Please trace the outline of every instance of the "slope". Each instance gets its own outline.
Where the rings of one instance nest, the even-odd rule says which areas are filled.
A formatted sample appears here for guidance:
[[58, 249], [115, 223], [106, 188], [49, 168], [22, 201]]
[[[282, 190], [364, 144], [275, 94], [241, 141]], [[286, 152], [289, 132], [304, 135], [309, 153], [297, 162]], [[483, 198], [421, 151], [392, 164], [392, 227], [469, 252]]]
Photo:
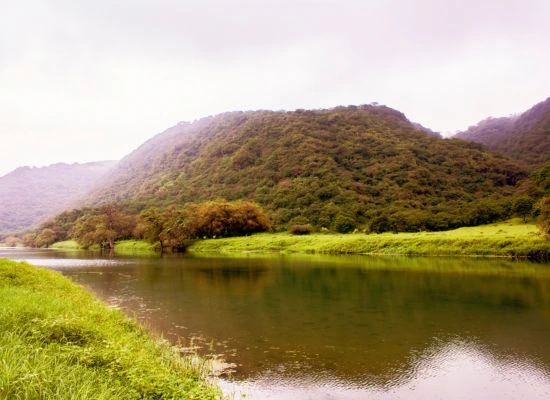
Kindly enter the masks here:
[[105, 161], [83, 164], [68, 164], [60, 163], [41, 168], [31, 167], [22, 167], [0, 177], [0, 232], [10, 232], [27, 228], [56, 213], [63, 210], [84, 196], [96, 182], [99, 177], [103, 175], [115, 164], [111, 161]]
[[458, 138], [483, 144], [487, 149], [504, 154], [514, 159], [519, 160], [530, 166], [538, 166], [550, 160], [550, 97], [525, 112], [514, 117], [489, 118], [456, 135]]
[[285, 112], [261, 111], [228, 113], [202, 119], [192, 123], [181, 123], [147, 142], [120, 162], [109, 176], [95, 190], [88, 203], [124, 202], [135, 208], [192, 202], [217, 198], [254, 200], [267, 209], [277, 226], [282, 227], [288, 223], [305, 222], [344, 231], [366, 224], [383, 215], [407, 225], [417, 224], [416, 229], [440, 229], [485, 221], [471, 221], [472, 215], [479, 211], [473, 205], [482, 204], [485, 210], [512, 193], [517, 182], [526, 174], [517, 164], [503, 157], [484, 152], [480, 146], [453, 139], [442, 139], [419, 130], [401, 113], [385, 106], [363, 105], [322, 110]]

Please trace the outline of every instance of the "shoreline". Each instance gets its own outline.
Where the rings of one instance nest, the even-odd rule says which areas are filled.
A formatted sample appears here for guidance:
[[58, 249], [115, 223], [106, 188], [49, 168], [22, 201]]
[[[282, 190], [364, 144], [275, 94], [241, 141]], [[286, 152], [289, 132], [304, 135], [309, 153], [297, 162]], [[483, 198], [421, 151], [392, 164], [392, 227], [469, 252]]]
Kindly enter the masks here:
[[192, 243], [188, 250], [193, 254], [268, 253], [350, 255], [440, 257], [450, 256], [522, 259], [544, 262], [550, 261], [550, 242], [539, 236], [535, 225], [520, 223], [516, 220], [475, 227], [460, 228], [449, 231], [433, 232], [366, 234], [362, 233], [350, 234], [318, 233], [307, 235], [293, 235], [289, 233], [264, 233], [243, 237], [198, 240]]
[[[540, 236], [534, 223], [524, 223], [518, 219], [473, 227], [464, 227], [449, 231], [429, 232], [368, 234], [362, 233], [347, 234], [331, 233], [314, 233], [307, 235], [294, 235], [287, 232], [269, 233], [260, 233], [249, 236], [211, 239], [190, 240], [187, 251], [192, 254], [304, 254], [400, 256], [443, 257], [449, 256], [497, 258], [530, 260], [540, 262], [550, 262], [550, 242]], [[120, 255], [133, 256], [150, 256], [159, 255], [158, 246], [139, 240], [125, 240], [116, 243], [114, 253]], [[69, 251], [81, 249], [75, 241], [54, 243], [50, 248]]]

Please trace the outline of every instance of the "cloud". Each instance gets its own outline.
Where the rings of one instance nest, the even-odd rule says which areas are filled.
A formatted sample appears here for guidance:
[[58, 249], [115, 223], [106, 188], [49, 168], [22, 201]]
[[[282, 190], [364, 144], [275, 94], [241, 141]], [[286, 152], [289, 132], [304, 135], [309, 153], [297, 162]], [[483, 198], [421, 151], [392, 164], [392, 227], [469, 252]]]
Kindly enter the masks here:
[[[6, 0], [0, 19], [0, 140], [13, 151], [0, 159], [0, 175], [19, 165], [122, 157], [149, 137], [179, 121], [230, 110], [315, 108], [377, 101], [401, 110], [410, 118], [438, 131], [452, 131], [464, 128], [489, 115], [499, 116], [523, 110], [550, 95], [550, 56], [544, 51], [549, 33], [550, 4], [546, 1], [394, 1], [281, 0], [277, 1], [152, 1], [138, 0], [54, 1]], [[44, 142], [55, 143], [45, 155]], [[17, 141], [22, 137], [27, 138], [23, 148]]]

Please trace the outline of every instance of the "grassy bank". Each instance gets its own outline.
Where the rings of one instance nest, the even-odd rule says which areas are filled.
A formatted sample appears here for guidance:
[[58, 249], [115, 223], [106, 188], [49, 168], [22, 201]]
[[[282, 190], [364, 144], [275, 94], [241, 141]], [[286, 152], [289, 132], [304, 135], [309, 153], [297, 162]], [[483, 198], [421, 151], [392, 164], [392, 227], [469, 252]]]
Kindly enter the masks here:
[[199, 366], [190, 359], [180, 357], [167, 345], [155, 341], [141, 328], [116, 310], [110, 310], [84, 290], [57, 273], [28, 265], [0, 259], [0, 399], [84, 399], [212, 399], [220, 397], [219, 392], [205, 381]]
[[122, 255], [152, 255], [160, 253], [157, 250], [155, 245], [144, 241], [138, 240], [123, 240], [115, 243], [115, 253]]
[[263, 234], [234, 238], [201, 240], [192, 244], [189, 250], [194, 253], [217, 252], [221, 253], [244, 252], [275, 252], [298, 253], [410, 255], [434, 256], [453, 255], [519, 257], [524, 257], [544, 261], [550, 260], [550, 243], [538, 235], [536, 226], [532, 224], [524, 224], [519, 219], [506, 222], [476, 227], [459, 228], [455, 230], [440, 232], [365, 234], [317, 234], [298, 236], [287, 233]]
[[72, 240], [67, 240], [65, 241], [57, 242], [48, 247], [53, 249], [70, 250], [78, 250], [82, 249], [81, 247], [76, 241]]
[[[149, 243], [141, 240], [123, 240], [115, 243], [115, 253], [122, 255], [153, 255], [158, 254], [158, 252], [155, 245]], [[65, 241], [57, 242], [48, 247], [53, 249], [64, 250], [82, 250], [82, 248], [75, 240], [69, 240]], [[89, 250], [96, 251], [100, 251], [99, 245], [94, 245], [87, 249]]]

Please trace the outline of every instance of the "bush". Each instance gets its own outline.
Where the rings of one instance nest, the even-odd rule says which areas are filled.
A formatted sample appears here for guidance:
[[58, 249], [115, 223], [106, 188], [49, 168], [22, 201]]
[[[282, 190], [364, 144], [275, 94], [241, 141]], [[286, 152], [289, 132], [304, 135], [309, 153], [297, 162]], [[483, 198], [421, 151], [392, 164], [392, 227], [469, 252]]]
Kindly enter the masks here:
[[272, 227], [269, 219], [258, 205], [254, 203], [246, 201], [229, 202], [225, 200], [219, 200], [190, 206], [185, 210], [188, 214], [188, 233], [190, 238], [205, 238], [241, 236], [249, 235], [254, 233], [266, 231]]
[[335, 219], [334, 222], [334, 228], [337, 232], [342, 233], [348, 233], [353, 231], [356, 227], [356, 223], [354, 219], [346, 215], [342, 214], [338, 214]]
[[543, 235], [547, 237], [550, 235], [550, 196], [549, 196], [542, 199], [540, 203], [540, 214], [538, 218], [537, 225]]
[[295, 235], [307, 235], [313, 232], [313, 227], [309, 224], [299, 224], [301, 225], [295, 224], [297, 225], [292, 225], [290, 228], [290, 232]]
[[374, 218], [371, 222], [369, 229], [370, 232], [375, 233], [381, 233], [389, 231], [391, 231], [392, 227], [391, 223], [389, 219], [386, 215], [381, 215], [379, 216]]

